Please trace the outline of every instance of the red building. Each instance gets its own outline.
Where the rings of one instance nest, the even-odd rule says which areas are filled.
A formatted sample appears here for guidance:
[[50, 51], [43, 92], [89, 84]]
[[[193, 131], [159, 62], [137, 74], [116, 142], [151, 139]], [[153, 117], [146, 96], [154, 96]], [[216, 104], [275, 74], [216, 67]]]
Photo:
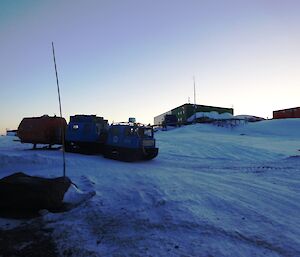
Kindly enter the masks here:
[[277, 119], [292, 118], [300, 118], [300, 107], [294, 107], [296, 108], [285, 109], [281, 110], [273, 111], [273, 119]]

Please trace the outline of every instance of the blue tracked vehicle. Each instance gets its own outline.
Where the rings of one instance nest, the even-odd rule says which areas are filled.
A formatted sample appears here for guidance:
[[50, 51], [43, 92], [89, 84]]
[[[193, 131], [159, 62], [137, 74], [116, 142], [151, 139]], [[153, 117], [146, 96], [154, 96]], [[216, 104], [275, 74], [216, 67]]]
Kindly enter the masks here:
[[76, 115], [74, 116], [70, 116], [70, 121], [67, 127], [65, 139], [65, 148], [67, 152], [95, 153], [102, 153], [103, 151], [107, 136], [108, 126], [109, 128], [108, 121], [103, 119], [103, 117], [99, 117], [95, 115]]
[[156, 141], [154, 138], [153, 128], [151, 126], [147, 126], [139, 124], [128, 122], [130, 123], [120, 123], [112, 124], [109, 128], [106, 143], [104, 149], [104, 157], [114, 159], [131, 162], [132, 161], [144, 160], [148, 160], [152, 159], [156, 157], [158, 153], [158, 149], [156, 146]]
[[158, 153], [158, 149], [156, 146], [156, 140], [154, 139], [153, 128], [150, 126], [141, 125], [134, 122], [116, 123], [109, 126], [107, 121], [100, 117], [93, 115], [77, 115], [73, 116], [70, 116], [70, 121], [67, 127], [65, 141], [65, 148], [67, 152], [92, 153], [102, 153], [104, 157], [129, 162], [141, 160], [149, 160], [155, 158]]

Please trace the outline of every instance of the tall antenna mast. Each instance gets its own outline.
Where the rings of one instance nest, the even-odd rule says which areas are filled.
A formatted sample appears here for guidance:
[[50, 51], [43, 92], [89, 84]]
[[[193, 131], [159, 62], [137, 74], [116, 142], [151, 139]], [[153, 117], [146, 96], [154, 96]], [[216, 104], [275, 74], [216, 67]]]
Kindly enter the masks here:
[[196, 91], [195, 80], [195, 76], [193, 76], [194, 90], [194, 122], [196, 122]]
[[194, 88], [194, 104], [196, 107], [196, 93], [195, 80], [195, 76], [193, 76]]
[[[60, 116], [62, 119], [62, 112], [61, 103], [60, 92], [58, 76], [57, 69], [56, 61], [55, 56], [54, 43], [52, 42], [53, 57], [55, 69], [56, 79], [57, 88], [58, 92], [59, 106], [60, 112]], [[65, 133], [63, 125], [63, 123], [62, 122], [61, 131], [62, 139], [63, 161], [63, 175], [65, 178], [66, 174], [65, 155]]]

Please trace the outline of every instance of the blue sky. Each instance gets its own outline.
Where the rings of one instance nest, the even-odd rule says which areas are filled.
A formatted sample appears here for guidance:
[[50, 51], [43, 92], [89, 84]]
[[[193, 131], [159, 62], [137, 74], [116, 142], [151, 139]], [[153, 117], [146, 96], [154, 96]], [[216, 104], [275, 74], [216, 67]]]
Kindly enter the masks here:
[[300, 84], [300, 1], [254, 0], [250, 1], [236, 0], [184, 1], [172, 0], [148, 1], [144, 0], [92, 1], [4, 1], [0, 2], [0, 90], [0, 134], [7, 128], [16, 128], [23, 117], [59, 114], [55, 76], [50, 42], [54, 41], [62, 95], [63, 114], [68, 120], [70, 115], [81, 113], [103, 116], [111, 121], [125, 121], [130, 117], [135, 117], [140, 122], [153, 123], [153, 117], [193, 99], [193, 75], [196, 79], [197, 103], [207, 105], [234, 107], [235, 114], [247, 114], [265, 117], [272, 117], [272, 110], [299, 106]]

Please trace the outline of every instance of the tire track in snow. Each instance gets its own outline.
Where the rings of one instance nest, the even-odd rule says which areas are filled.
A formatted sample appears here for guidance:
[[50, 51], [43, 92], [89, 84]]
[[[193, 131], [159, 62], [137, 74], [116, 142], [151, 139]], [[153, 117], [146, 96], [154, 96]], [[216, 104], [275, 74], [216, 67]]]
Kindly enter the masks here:
[[216, 226], [212, 224], [203, 223], [198, 225], [199, 230], [200, 230], [202, 235], [204, 235], [214, 237], [228, 238], [237, 243], [237, 244], [241, 243], [248, 244], [254, 247], [255, 248], [261, 248], [269, 250], [272, 252], [279, 254], [280, 256], [284, 256], [289, 257], [298, 256], [300, 253], [297, 249], [292, 247], [288, 249], [285, 248], [273, 242], [270, 242], [267, 240], [258, 236], [252, 236], [241, 233], [243, 232], [238, 231], [234, 231], [226, 230], [221, 227]]

